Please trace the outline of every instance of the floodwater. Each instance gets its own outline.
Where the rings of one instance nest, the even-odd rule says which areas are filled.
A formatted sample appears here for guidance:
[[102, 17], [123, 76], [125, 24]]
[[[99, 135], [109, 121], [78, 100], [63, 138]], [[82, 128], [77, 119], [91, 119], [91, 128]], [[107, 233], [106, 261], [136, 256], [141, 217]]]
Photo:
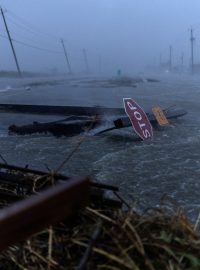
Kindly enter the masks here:
[[[160, 82], [138, 82], [135, 86], [115, 86], [109, 85], [104, 82], [99, 82], [100, 78], [56, 78], [6, 79], [0, 79], [0, 95], [1, 103], [34, 104], [92, 106], [94, 105], [110, 107], [123, 107], [122, 97], [131, 97], [148, 111], [154, 105], [160, 105], [163, 109], [175, 105], [188, 111], [188, 114], [181, 118], [171, 121], [169, 126], [154, 129], [154, 139], [144, 142], [133, 141], [136, 137], [131, 127], [125, 129], [112, 131], [98, 136], [84, 135], [84, 140], [79, 148], [62, 169], [62, 173], [71, 176], [91, 175], [94, 180], [119, 186], [123, 197], [131, 204], [143, 208], [154, 207], [158, 205], [164, 195], [170, 196], [185, 208], [190, 218], [196, 219], [200, 209], [200, 86], [200, 76], [172, 76], [168, 74], [161, 76], [152, 76]], [[34, 121], [61, 119], [62, 116], [43, 117], [35, 115], [9, 114], [1, 112], [0, 119], [0, 153], [8, 163], [23, 166], [29, 163], [29, 167], [45, 170], [49, 169], [57, 169], [62, 162], [74, 149], [79, 141], [80, 136], [68, 138], [64, 137], [56, 138], [47, 134], [39, 134], [20, 136], [7, 136], [7, 127], [11, 124], [25, 124]], [[109, 120], [109, 116], [104, 115], [105, 122]]]

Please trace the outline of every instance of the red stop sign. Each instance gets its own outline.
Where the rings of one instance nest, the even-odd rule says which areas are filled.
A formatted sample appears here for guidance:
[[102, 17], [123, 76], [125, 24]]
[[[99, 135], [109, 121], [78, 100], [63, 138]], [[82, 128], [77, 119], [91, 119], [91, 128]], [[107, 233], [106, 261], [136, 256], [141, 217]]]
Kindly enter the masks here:
[[152, 137], [153, 135], [153, 130], [150, 122], [146, 114], [140, 106], [134, 101], [130, 98], [125, 98], [123, 99], [125, 111], [129, 118], [132, 124], [133, 128], [138, 135], [144, 140], [145, 140]]

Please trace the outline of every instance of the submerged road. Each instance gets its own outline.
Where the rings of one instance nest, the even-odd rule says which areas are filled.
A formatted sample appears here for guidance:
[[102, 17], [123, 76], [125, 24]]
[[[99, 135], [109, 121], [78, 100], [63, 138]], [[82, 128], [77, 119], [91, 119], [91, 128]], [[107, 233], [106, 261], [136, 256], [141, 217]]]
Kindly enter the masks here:
[[[195, 221], [199, 212], [200, 170], [200, 120], [199, 116], [200, 104], [200, 77], [167, 76], [153, 76], [160, 82], [143, 82], [137, 83], [137, 87], [117, 86], [111, 86], [105, 83], [99, 83], [99, 80], [78, 78], [68, 80], [64, 78], [43, 78], [16, 80], [0, 80], [0, 93], [1, 103], [51, 105], [70, 105], [118, 107], [123, 108], [123, 97], [131, 97], [147, 111], [154, 105], [160, 105], [165, 108], [176, 105], [188, 111], [187, 115], [176, 120], [171, 120], [169, 126], [155, 129], [153, 140], [145, 142], [134, 142], [135, 136], [133, 130], [129, 128], [109, 132], [100, 136], [86, 136], [79, 148], [66, 164], [62, 171], [69, 176], [91, 175], [95, 180], [119, 186], [122, 194], [129, 202], [143, 209], [157, 206], [164, 195], [170, 196], [178, 203], [184, 206], [190, 218]], [[24, 167], [27, 163], [31, 167], [39, 169], [49, 168], [56, 169], [61, 163], [74, 149], [79, 141], [79, 137], [65, 138], [55, 138], [49, 135], [13, 136], [7, 136], [7, 127], [11, 124], [26, 124], [32, 121], [51, 120], [57, 120], [58, 116], [45, 117], [19, 114], [1, 113], [0, 117], [0, 154], [10, 163]], [[109, 116], [105, 115], [105, 122], [109, 120]]]

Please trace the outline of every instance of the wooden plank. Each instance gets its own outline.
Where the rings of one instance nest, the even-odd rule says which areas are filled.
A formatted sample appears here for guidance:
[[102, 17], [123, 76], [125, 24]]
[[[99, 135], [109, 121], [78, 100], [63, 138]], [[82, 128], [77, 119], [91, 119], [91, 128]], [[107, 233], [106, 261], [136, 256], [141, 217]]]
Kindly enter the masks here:
[[79, 209], [87, 202], [89, 194], [89, 177], [84, 179], [72, 179], [66, 183], [59, 184], [37, 195], [34, 195], [26, 199], [16, 203], [8, 207], [3, 208], [0, 212], [0, 253], [9, 246], [20, 240], [24, 239], [29, 236], [39, 231], [48, 225], [53, 224], [75, 213]]
[[64, 106], [44, 105], [40, 105], [20, 104], [0, 104], [0, 111], [3, 112], [27, 113], [32, 114], [36, 114], [57, 115], [82, 115], [89, 116], [94, 115], [115, 114], [123, 114], [125, 113], [123, 108], [115, 108], [97, 107], [99, 106], [94, 107], [90, 107], [86, 106], [87, 107], [79, 106]]

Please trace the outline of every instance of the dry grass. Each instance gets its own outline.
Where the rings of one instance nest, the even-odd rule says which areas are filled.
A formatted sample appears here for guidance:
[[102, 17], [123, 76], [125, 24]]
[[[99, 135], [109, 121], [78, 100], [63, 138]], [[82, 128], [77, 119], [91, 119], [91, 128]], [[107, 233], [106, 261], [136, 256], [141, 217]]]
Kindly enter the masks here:
[[[163, 207], [148, 210], [144, 215], [132, 210], [126, 211], [119, 209], [108, 208], [102, 205], [98, 205], [91, 202], [89, 206], [72, 218], [59, 223], [55, 226], [51, 226], [26, 240], [19, 243], [9, 248], [0, 255], [0, 269], [7, 270], [16, 270], [20, 269], [35, 270], [72, 269], [81, 270], [85, 269], [92, 270], [100, 269], [117, 270], [122, 269], [145, 270], [196, 270], [200, 269], [200, 238], [196, 231], [200, 218], [200, 214], [194, 227], [188, 220], [182, 209], [171, 200], [165, 198]], [[51, 186], [53, 182], [51, 175], [47, 178], [41, 177], [34, 178], [30, 173], [25, 180], [21, 182], [21, 186], [17, 189], [7, 184], [0, 187], [16, 194], [30, 195], [42, 189], [47, 186]], [[1, 205], [7, 204], [7, 203], [0, 200]]]
[[84, 269], [129, 269], [142, 270], [147, 269], [152, 270], [165, 269], [167, 270], [200, 269], [200, 239], [183, 213], [179, 211], [167, 213], [165, 209], [154, 210], [142, 215], [135, 212], [123, 212], [122, 210], [104, 209], [96, 209], [91, 205], [70, 220], [62, 222], [56, 226], [51, 227], [31, 237], [30, 239], [10, 248], [0, 256], [0, 269], [75, 269], [79, 270]]

